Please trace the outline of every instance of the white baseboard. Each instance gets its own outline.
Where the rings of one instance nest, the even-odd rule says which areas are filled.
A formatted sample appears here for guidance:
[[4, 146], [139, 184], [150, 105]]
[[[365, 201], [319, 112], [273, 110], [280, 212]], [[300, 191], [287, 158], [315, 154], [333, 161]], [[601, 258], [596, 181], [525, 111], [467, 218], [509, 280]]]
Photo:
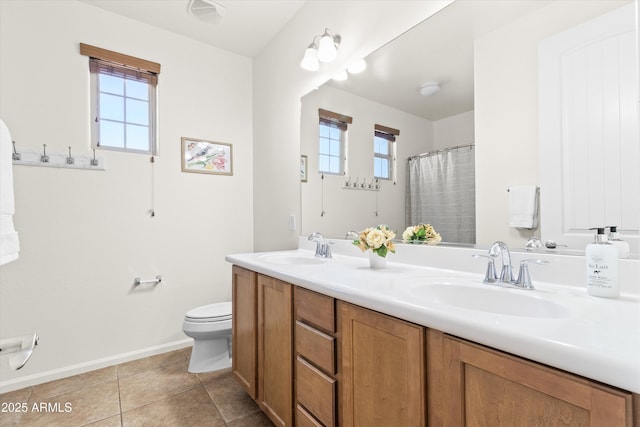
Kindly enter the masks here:
[[47, 371], [23, 377], [5, 381], [0, 381], [0, 394], [43, 383], [68, 377], [79, 374], [147, 357], [191, 346], [194, 341], [190, 338], [125, 353], [65, 367]]

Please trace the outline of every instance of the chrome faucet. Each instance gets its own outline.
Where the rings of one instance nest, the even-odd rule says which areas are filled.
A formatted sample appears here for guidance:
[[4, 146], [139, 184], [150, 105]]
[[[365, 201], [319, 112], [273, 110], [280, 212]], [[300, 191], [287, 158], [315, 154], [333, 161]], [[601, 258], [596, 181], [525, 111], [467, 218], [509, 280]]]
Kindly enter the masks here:
[[322, 258], [332, 258], [331, 250], [330, 246], [331, 242], [325, 242], [322, 234], [318, 232], [314, 232], [308, 236], [308, 241], [316, 241], [316, 249], [315, 256]]
[[496, 254], [496, 256], [501, 255], [502, 257], [502, 266], [500, 275], [499, 282], [504, 283], [514, 283], [513, 273], [513, 269], [511, 263], [511, 255], [507, 245], [500, 241], [496, 241], [491, 247], [488, 254]]
[[[472, 255], [475, 257], [485, 257], [489, 259], [485, 277], [483, 283], [492, 284], [496, 284], [504, 286], [530, 290], [534, 289], [529, 273], [528, 268], [529, 263], [545, 264], [547, 261], [536, 259], [528, 259], [520, 262], [520, 267], [517, 279], [514, 279], [513, 272], [513, 268], [511, 264], [511, 255], [507, 245], [500, 241], [496, 241], [489, 250], [488, 255]], [[502, 262], [500, 276], [497, 275], [495, 265], [495, 259], [501, 256]]]

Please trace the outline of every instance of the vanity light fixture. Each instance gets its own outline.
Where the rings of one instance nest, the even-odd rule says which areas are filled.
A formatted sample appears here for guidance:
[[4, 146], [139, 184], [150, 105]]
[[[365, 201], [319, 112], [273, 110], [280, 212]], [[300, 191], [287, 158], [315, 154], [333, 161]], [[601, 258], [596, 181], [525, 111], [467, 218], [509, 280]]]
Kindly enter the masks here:
[[440, 90], [440, 86], [438, 82], [429, 82], [422, 86], [419, 91], [421, 95], [426, 97], [431, 96], [439, 92]]
[[[326, 28], [324, 34], [314, 36], [312, 43], [307, 48], [300, 65], [304, 69], [310, 71], [317, 71], [319, 68], [319, 62], [332, 62], [337, 56], [337, 50], [341, 40], [341, 36], [331, 34], [328, 28]], [[317, 44], [316, 41], [318, 37], [320, 38]]]

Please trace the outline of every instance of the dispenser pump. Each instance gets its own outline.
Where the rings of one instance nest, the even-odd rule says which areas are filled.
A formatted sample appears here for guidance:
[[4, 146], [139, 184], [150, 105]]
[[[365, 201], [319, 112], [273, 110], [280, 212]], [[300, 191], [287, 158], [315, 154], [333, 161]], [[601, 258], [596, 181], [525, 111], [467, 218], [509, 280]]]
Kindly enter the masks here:
[[621, 239], [617, 230], [617, 226], [608, 226], [610, 231], [609, 238], [609, 242], [613, 244], [618, 247], [619, 253], [619, 258], [629, 258], [630, 247], [629, 243]]
[[594, 237], [594, 242], [597, 243], [607, 243], [608, 239], [606, 234], [605, 233], [605, 228], [603, 227], [593, 227], [595, 228], [590, 228], [590, 230], [597, 230], [597, 234]]

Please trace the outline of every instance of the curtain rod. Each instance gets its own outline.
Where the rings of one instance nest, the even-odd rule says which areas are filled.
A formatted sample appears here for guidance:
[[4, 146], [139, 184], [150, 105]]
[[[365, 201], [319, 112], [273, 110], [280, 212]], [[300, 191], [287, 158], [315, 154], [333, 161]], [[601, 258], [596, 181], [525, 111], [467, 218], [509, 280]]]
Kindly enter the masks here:
[[410, 160], [425, 157], [433, 155], [440, 153], [445, 152], [456, 150], [456, 151], [463, 148], [468, 148], [473, 149], [475, 143], [470, 144], [457, 146], [445, 148], [438, 150], [430, 152], [423, 153], [413, 156], [411, 156], [407, 159]]

